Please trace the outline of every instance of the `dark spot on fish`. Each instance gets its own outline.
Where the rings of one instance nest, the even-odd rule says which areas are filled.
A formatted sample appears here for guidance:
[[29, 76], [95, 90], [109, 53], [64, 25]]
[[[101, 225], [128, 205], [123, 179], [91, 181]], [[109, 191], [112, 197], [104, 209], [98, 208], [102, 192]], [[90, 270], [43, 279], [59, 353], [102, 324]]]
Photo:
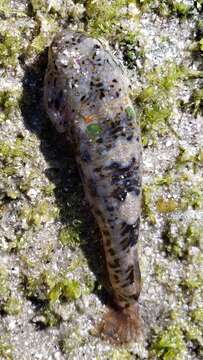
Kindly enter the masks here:
[[100, 49], [102, 47], [100, 45], [96, 44], [94, 46], [95, 49]]
[[114, 135], [123, 131], [124, 128], [121, 126], [117, 126], [119, 127], [114, 127], [116, 128], [112, 129], [111, 134]]
[[136, 245], [138, 238], [138, 236], [135, 236], [135, 231], [131, 226], [131, 228], [128, 232], [128, 234], [120, 243], [121, 246], [123, 251], [124, 251], [135, 245]]
[[113, 274], [113, 276], [116, 282], [119, 282], [119, 276], [117, 274]]
[[105, 94], [103, 90], [101, 90], [100, 93], [99, 97], [101, 101], [105, 96]]
[[139, 293], [131, 295], [128, 297], [134, 300], [137, 301], [138, 301], [139, 295]]
[[[136, 225], [136, 228], [134, 227], [135, 225], [128, 225], [125, 230], [125, 232], [123, 229], [123, 232], [121, 234], [123, 233], [127, 235], [120, 243], [121, 246], [123, 251], [124, 251], [129, 248], [135, 245], [137, 245], [136, 244], [138, 240], [139, 231], [138, 230], [138, 225]], [[123, 234], [122, 236], [124, 236]]]
[[116, 254], [114, 249], [110, 248], [109, 247], [108, 251], [111, 256], [115, 256]]
[[79, 99], [82, 101], [84, 101], [86, 97], [86, 95], [84, 95]]
[[60, 105], [60, 101], [58, 97], [54, 100], [54, 105], [57, 111], [59, 110]]
[[127, 137], [128, 142], [129, 141], [132, 140], [133, 136], [132, 134], [128, 136]]
[[134, 269], [132, 269], [128, 275], [125, 280], [128, 282], [128, 285], [132, 284], [134, 281]]
[[95, 209], [94, 211], [97, 216], [101, 216], [102, 214], [100, 210], [99, 209]]
[[126, 271], [126, 273], [127, 273], [131, 272], [134, 268], [133, 265], [129, 265]]
[[86, 149], [83, 153], [82, 151], [81, 158], [82, 160], [86, 162], [90, 162], [91, 161], [91, 157], [88, 151]]
[[111, 165], [107, 166], [106, 169], [118, 169], [122, 167], [121, 163], [117, 162], [112, 162]]
[[[109, 237], [105, 239], [106, 243], [107, 248], [108, 247], [111, 246], [111, 239]], [[109, 234], [108, 233], [108, 235], [109, 235]]]
[[95, 85], [95, 86], [99, 87], [103, 87], [103, 82], [100, 82]]
[[139, 218], [138, 218], [135, 223], [131, 225], [124, 222], [122, 223], [121, 228], [122, 229], [121, 234], [123, 236], [128, 233], [128, 230], [129, 232], [131, 228], [135, 229], [139, 226], [140, 220]]
[[107, 206], [107, 210], [110, 212], [112, 212], [114, 209], [114, 207], [112, 206]]
[[100, 172], [102, 169], [102, 167], [97, 167], [95, 168], [94, 169], [95, 172]]
[[109, 234], [108, 230], [104, 230], [102, 231], [105, 236], [108, 236]]
[[120, 263], [119, 258], [114, 258], [113, 261], [113, 263], [107, 263], [110, 265], [108, 266], [112, 268], [116, 268], [120, 267]]
[[127, 195], [127, 193], [126, 189], [120, 188], [118, 188], [114, 190], [111, 194], [114, 198], [118, 199], [118, 200], [123, 202], [125, 199]]
[[[89, 192], [90, 192], [93, 197], [97, 197], [98, 193], [97, 192], [97, 187], [95, 181], [93, 179], [89, 179], [87, 182]], [[100, 216], [102, 219], [101, 213]]]

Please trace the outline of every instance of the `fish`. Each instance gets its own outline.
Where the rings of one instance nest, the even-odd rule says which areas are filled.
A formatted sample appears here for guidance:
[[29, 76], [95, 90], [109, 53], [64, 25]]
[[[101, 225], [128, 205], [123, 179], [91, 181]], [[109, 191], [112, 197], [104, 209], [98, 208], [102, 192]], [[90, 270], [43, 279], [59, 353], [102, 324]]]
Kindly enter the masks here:
[[137, 243], [139, 236], [142, 184], [142, 144], [138, 116], [129, 95], [130, 83], [125, 68], [104, 41], [92, 37], [86, 33], [68, 30], [63, 30], [55, 36], [49, 48], [48, 65], [44, 82], [44, 104], [48, 116], [58, 131], [65, 134], [73, 144], [76, 162], [79, 170], [86, 198], [100, 230], [105, 257], [106, 270], [111, 288], [111, 305], [98, 326], [98, 331], [102, 338], [117, 343], [121, 344], [136, 340], [139, 336], [141, 331], [141, 324], [138, 301], [141, 290], [141, 277], [138, 258]]

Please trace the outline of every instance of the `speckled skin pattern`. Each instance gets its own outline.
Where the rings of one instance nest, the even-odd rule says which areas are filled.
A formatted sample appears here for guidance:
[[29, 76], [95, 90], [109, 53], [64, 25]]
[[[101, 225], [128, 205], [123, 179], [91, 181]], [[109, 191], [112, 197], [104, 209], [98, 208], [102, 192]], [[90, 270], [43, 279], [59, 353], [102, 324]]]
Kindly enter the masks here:
[[124, 70], [109, 50], [100, 41], [78, 32], [64, 31], [55, 37], [49, 51], [49, 61], [45, 81], [44, 99], [47, 113], [59, 132], [65, 132], [74, 144], [76, 159], [78, 165], [87, 199], [101, 231], [109, 279], [113, 292], [113, 300], [118, 309], [127, 309], [137, 302], [140, 293], [141, 283], [136, 245], [138, 240], [141, 203], [141, 175], [142, 151], [139, 126], [133, 106], [129, 96], [129, 83]]

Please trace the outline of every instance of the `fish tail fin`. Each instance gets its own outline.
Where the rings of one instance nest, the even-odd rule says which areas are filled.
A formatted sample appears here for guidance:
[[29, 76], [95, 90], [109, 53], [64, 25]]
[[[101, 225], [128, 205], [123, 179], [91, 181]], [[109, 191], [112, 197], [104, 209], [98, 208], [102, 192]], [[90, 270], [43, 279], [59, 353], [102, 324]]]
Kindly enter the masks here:
[[141, 334], [141, 322], [139, 317], [138, 306], [138, 302], [128, 307], [116, 309], [110, 309], [104, 316], [98, 328], [100, 334], [102, 338], [106, 339], [113, 343], [121, 344], [130, 342], [136, 340]]

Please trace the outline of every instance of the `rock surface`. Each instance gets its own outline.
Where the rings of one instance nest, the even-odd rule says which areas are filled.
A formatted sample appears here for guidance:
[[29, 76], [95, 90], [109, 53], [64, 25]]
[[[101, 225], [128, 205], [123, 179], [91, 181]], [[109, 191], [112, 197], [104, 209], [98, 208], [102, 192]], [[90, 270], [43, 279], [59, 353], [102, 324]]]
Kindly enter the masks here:
[[[203, 152], [202, 79], [203, 33], [202, 0], [164, 1], [90, 0], [86, 1], [24, 0], [2, 0], [0, 6], [0, 239], [0, 359], [30, 360], [97, 359], [176, 359], [197, 360], [203, 357], [203, 309], [202, 305], [203, 285]], [[99, 233], [85, 201], [71, 146], [51, 125], [43, 109], [43, 80], [47, 62], [47, 48], [58, 29], [67, 28], [87, 31], [93, 35], [107, 40], [120, 60], [127, 66], [132, 87], [132, 97], [141, 123], [144, 152], [144, 165], [143, 212], [139, 248], [143, 285], [140, 301], [140, 309], [143, 320], [143, 335], [137, 342], [121, 348], [106, 343], [94, 335], [94, 326], [105, 311], [106, 295], [102, 285], [102, 258], [99, 245]]]

